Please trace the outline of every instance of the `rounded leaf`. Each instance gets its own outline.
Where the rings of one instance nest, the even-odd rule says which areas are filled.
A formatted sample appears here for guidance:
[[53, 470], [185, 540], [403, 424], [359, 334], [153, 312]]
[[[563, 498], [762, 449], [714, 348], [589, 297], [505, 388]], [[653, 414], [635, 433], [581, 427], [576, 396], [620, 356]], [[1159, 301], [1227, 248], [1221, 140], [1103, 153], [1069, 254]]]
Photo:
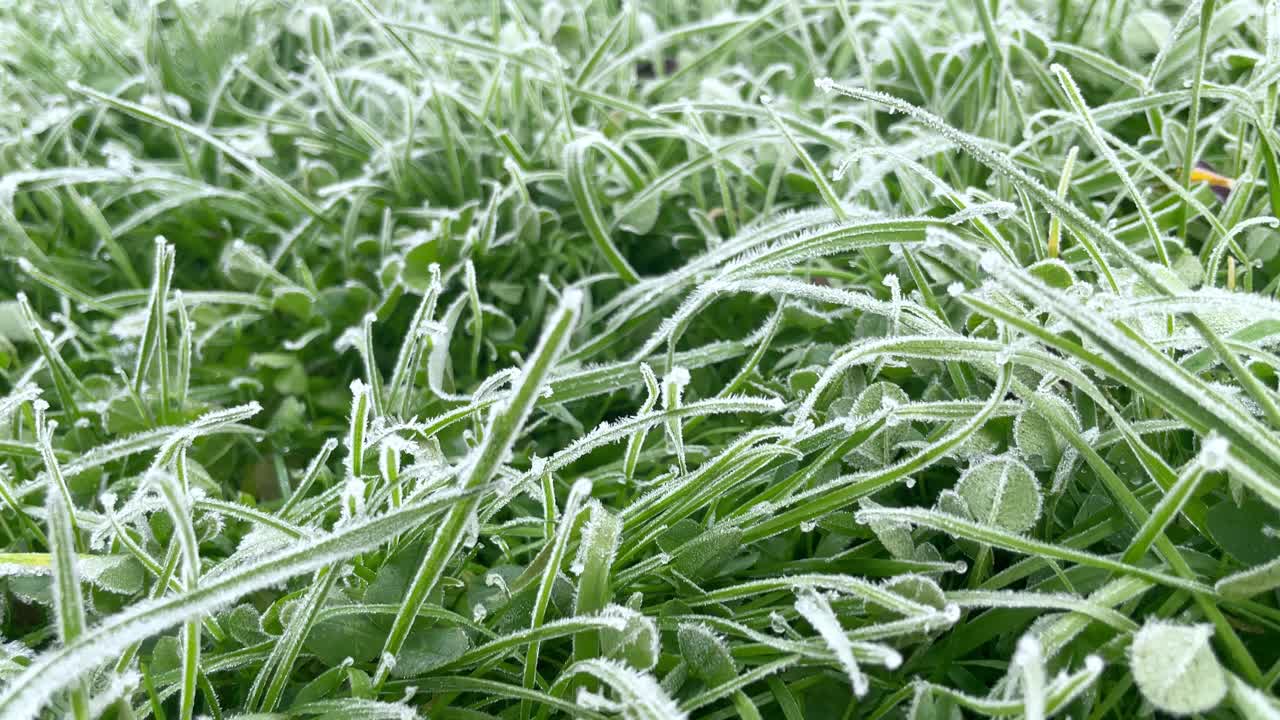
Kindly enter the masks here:
[[[868, 525], [877, 538], [894, 559], [910, 559], [914, 556], [915, 546], [909, 525], [888, 520], [873, 520]], [[881, 506], [868, 498], [860, 500], [861, 508]]]
[[1075, 413], [1063, 399], [1055, 395], [1043, 395], [1044, 405], [1039, 408], [1029, 407], [1017, 417], [1014, 427], [1014, 436], [1018, 449], [1031, 467], [1042, 470], [1052, 470], [1056, 468], [1067, 446], [1066, 440], [1060, 436], [1046, 417], [1046, 413], [1052, 413], [1055, 418], [1079, 431], [1080, 423]]
[[916, 574], [905, 574], [896, 576], [885, 582], [884, 588], [908, 600], [940, 610], [944, 609], [947, 603], [945, 593], [937, 583], [927, 576]]
[[437, 627], [411, 633], [402, 650], [392, 671], [392, 677], [410, 677], [424, 674], [432, 670], [455, 660], [470, 648], [469, 638], [464, 630], [458, 627]]
[[1135, 634], [1131, 649], [1131, 667], [1134, 678], [1142, 694], [1157, 708], [1168, 713], [1182, 715], [1204, 712], [1216, 706], [1227, 693], [1227, 677], [1208, 643], [1213, 629], [1208, 625], [1183, 625], [1161, 622], [1150, 622]]
[[688, 577], [695, 579], [713, 577], [723, 569], [742, 549], [742, 532], [740, 528], [729, 526], [719, 526], [702, 531], [699, 525], [700, 533], [667, 551], [672, 554], [672, 568]]
[[[899, 445], [907, 438], [911, 429], [908, 423], [887, 423], [878, 433], [859, 447], [857, 453], [870, 461], [873, 468], [890, 464], [895, 456]], [[896, 407], [910, 402], [910, 397], [899, 386], [892, 383], [881, 381], [868, 386], [858, 397], [853, 405], [852, 414], [856, 416], [870, 415], [886, 407]]]
[[1075, 275], [1067, 264], [1057, 259], [1047, 259], [1038, 262], [1028, 267], [1028, 272], [1050, 286], [1055, 288], [1064, 289], [1074, 285], [1076, 281]]
[[936, 510], [965, 519], [972, 519], [972, 513], [965, 499], [958, 493], [954, 490], [944, 490], [939, 495], [936, 504]]
[[604, 656], [611, 659], [622, 661], [639, 670], [649, 670], [657, 664], [661, 650], [659, 632], [655, 622], [650, 618], [638, 612], [624, 613], [625, 625], [621, 631], [603, 627], [600, 631], [601, 649]]
[[1040, 515], [1042, 500], [1039, 484], [1031, 470], [1024, 463], [1012, 458], [1005, 457], [988, 460], [972, 467], [961, 478], [956, 489], [977, 521], [1015, 532], [1025, 532], [1034, 526]]
[[681, 653], [689, 667], [691, 674], [712, 686], [721, 684], [733, 679], [737, 673], [737, 668], [729, 649], [724, 640], [702, 624], [686, 623], [679, 626], [677, 636]]

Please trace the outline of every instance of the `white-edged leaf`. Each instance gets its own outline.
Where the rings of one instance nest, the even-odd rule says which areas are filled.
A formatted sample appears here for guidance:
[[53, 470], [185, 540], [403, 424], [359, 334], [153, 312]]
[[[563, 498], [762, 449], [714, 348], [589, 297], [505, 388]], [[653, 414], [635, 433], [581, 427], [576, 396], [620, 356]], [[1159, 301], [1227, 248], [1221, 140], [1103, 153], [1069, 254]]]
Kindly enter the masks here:
[[795, 605], [797, 612], [809, 622], [820, 635], [834, 654], [847, 675], [854, 693], [858, 697], [865, 696], [869, 689], [869, 680], [861, 670], [854, 655], [850, 641], [825, 595], [809, 588], [800, 591]]
[[1130, 664], [1134, 679], [1142, 694], [1158, 709], [1176, 715], [1187, 715], [1209, 711], [1220, 703], [1228, 691], [1227, 675], [1219, 663], [1210, 645], [1212, 627], [1208, 625], [1184, 625], [1158, 621], [1148, 623], [1134, 635], [1130, 651]]
[[21, 719], [33, 718], [52, 695], [137, 642], [191, 618], [206, 614], [247, 594], [384, 544], [400, 533], [415, 529], [432, 520], [437, 512], [465, 498], [467, 494], [452, 492], [411, 504], [364, 522], [351, 524], [312, 542], [294, 544], [281, 551], [260, 556], [213, 581], [208, 579], [196, 589], [138, 603], [90, 628], [74, 642], [45, 652], [7, 686], [0, 698], [0, 717]]
[[1269, 562], [1225, 577], [1215, 583], [1215, 590], [1227, 598], [1244, 599], [1280, 587], [1280, 557]]
[[1003, 457], [982, 462], [969, 469], [961, 478], [955, 490], [965, 501], [970, 512], [975, 519], [989, 525], [1014, 532], [1024, 532], [1033, 527], [1040, 516], [1042, 497], [1038, 481], [1030, 469], [1019, 460], [1009, 457]]

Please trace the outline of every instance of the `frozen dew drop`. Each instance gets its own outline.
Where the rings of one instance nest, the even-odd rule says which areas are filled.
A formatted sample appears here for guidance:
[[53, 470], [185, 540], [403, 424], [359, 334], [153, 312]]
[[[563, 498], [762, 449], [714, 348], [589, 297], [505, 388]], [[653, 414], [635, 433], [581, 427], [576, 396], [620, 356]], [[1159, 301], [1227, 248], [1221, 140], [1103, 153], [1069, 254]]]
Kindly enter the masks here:
[[786, 633], [790, 627], [784, 616], [779, 612], [775, 610], [770, 612], [769, 618], [770, 622], [770, 627], [773, 632], [780, 635]]

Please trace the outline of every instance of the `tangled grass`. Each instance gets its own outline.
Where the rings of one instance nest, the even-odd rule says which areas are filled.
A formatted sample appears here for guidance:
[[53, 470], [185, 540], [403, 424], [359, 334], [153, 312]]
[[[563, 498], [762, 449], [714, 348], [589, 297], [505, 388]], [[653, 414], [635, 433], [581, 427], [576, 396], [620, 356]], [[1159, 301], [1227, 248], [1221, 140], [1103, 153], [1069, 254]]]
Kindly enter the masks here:
[[1276, 0], [870, 0], [489, 2], [136, 0], [8, 3], [0, 13], [0, 449], [0, 718], [633, 718], [1131, 718], [1161, 714], [1280, 719], [1280, 397], [1277, 393], [1280, 5]]

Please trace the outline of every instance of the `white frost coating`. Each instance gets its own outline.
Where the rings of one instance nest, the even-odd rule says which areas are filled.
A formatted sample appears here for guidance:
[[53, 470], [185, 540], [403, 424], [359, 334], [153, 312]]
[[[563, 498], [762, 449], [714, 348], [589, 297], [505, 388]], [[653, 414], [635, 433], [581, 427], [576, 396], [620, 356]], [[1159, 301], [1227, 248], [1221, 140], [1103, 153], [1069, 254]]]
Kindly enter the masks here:
[[[547, 459], [540, 472], [535, 474], [532, 469], [522, 475], [515, 485], [521, 486], [545, 472], [556, 472], [595, 449], [625, 439], [642, 430], [646, 430], [663, 423], [666, 418], [666, 412], [651, 412], [611, 422], [606, 421]], [[780, 399], [743, 396], [731, 396], [723, 398], [712, 398], [690, 403], [681, 407], [680, 412], [683, 416], [692, 417], [703, 415], [730, 413], [777, 412], [784, 409], [784, 403]]]
[[817, 630], [845, 670], [849, 677], [854, 694], [860, 698], [869, 691], [869, 680], [861, 671], [854, 656], [852, 645], [847, 637], [825, 595], [819, 593], [809, 588], [805, 588], [800, 591], [795, 605], [797, 612]]
[[585, 298], [584, 292], [581, 288], [575, 287], [569, 287], [562, 292], [560, 303], [567, 309], [571, 309], [575, 311], [580, 310]]
[[882, 283], [893, 291], [895, 295], [900, 291], [900, 283], [897, 275], [893, 273], [885, 274]]
[[965, 291], [965, 286], [960, 281], [950, 283], [947, 287], [947, 292], [950, 297], [960, 297]]
[[588, 690], [585, 688], [579, 688], [575, 702], [583, 709], [587, 710], [600, 711], [607, 713], [618, 713], [624, 709], [622, 705], [610, 700], [599, 694]]
[[1008, 218], [1016, 212], [1016, 206], [1006, 201], [995, 201], [991, 202], [970, 205], [945, 218], [946, 222], [953, 225], [958, 225], [971, 220], [988, 216], [994, 216], [1001, 219]]
[[1169, 713], [1183, 715], [1206, 712], [1219, 704], [1227, 692], [1227, 676], [1214, 654], [1210, 642], [1214, 627], [1206, 624], [1185, 625], [1153, 620], [1134, 635], [1130, 651], [1130, 664], [1134, 679], [1143, 695], [1157, 708]]
[[621, 532], [615, 528], [615, 523], [601, 504], [593, 501], [588, 519], [583, 527], [577, 554], [569, 570], [575, 575], [580, 575], [585, 571], [590, 552], [601, 554], [603, 567], [611, 567], [616, 556]]
[[348, 522], [365, 514], [365, 495], [366, 485], [364, 481], [355, 477], [349, 477], [344, 483], [342, 492], [340, 509], [343, 522]]
[[1201, 464], [1207, 472], [1220, 472], [1227, 468], [1230, 457], [1230, 443], [1226, 438], [1212, 432], [1203, 442], [1199, 458]]
[[903, 664], [903, 656], [896, 650], [887, 646], [868, 643], [862, 643], [858, 645], [865, 651], [873, 652], [877, 654], [879, 660], [887, 670], [896, 670]]
[[1070, 611], [1110, 626], [1121, 632], [1132, 632], [1137, 626], [1126, 616], [1113, 609], [1069, 593], [1054, 593], [1008, 590], [964, 590], [950, 592], [947, 598], [959, 606], [974, 608], [1032, 608], [1043, 610], [1049, 609]]
[[0, 400], [0, 423], [6, 422], [10, 416], [14, 414], [22, 404], [36, 400], [41, 394], [40, 388], [28, 382], [23, 382], [6, 397]]
[[770, 612], [769, 618], [770, 624], [770, 629], [774, 632], [780, 635], [788, 635], [791, 628], [785, 617], [779, 611], [775, 610]]
[[[1133, 359], [1139, 367], [1134, 372], [1151, 374], [1194, 400], [1197, 405], [1213, 413], [1240, 438], [1259, 452], [1280, 455], [1280, 442], [1264, 424], [1251, 415], [1245, 405], [1228, 398], [1219, 388], [1187, 372], [1169, 366], [1168, 359], [1128, 337], [1111, 323], [1098, 321], [1094, 314], [1086, 312], [1068, 301], [1065, 296], [1030, 280], [1022, 272], [1003, 272], [997, 276], [999, 281], [1038, 307], [1054, 307], [1066, 322], [1087, 340], [1105, 344]], [[1143, 279], [1154, 287], [1159, 287], [1163, 281], [1154, 273]], [[1135, 268], [1150, 273], [1150, 267], [1135, 264]]]
[[1231, 699], [1239, 710], [1241, 715], [1248, 720], [1280, 720], [1280, 710], [1268, 694], [1258, 690], [1236, 676], [1229, 676], [1230, 690]]
[[825, 93], [830, 93], [834, 90], [835, 82], [829, 75], [815, 79], [815, 86], [821, 91]]
[[993, 275], [1003, 270], [1006, 266], [1005, 261], [995, 251], [987, 250], [981, 256], [979, 262], [981, 269], [985, 272]]
[[310, 702], [306, 704], [307, 712], [330, 717], [359, 718], [365, 720], [415, 720], [420, 717], [414, 709], [398, 703], [358, 698], [341, 698]]
[[547, 459], [535, 454], [531, 457], [530, 464], [530, 468], [527, 474], [530, 477], [538, 477], [542, 475], [546, 472], [547, 464]]
[[[944, 620], [951, 624], [958, 622], [961, 616], [962, 612], [958, 604], [952, 603], [948, 603], [944, 608], [942, 614]], [[961, 573], [965, 572], [967, 568], [963, 562], [956, 563], [961, 567], [957, 571]]]
[[258, 402], [254, 401], [246, 404], [225, 409], [207, 412], [188, 425], [180, 427], [165, 438], [156, 457], [151, 466], [154, 469], [163, 469], [172, 461], [180, 447], [186, 446], [207, 434], [250, 418], [260, 412], [262, 408]]
[[345, 463], [348, 476], [356, 477], [362, 474], [363, 454], [369, 431], [368, 421], [372, 402], [370, 388], [358, 378], [350, 383], [352, 398], [348, 432], [346, 442], [348, 452]]
[[485, 585], [488, 587], [496, 587], [510, 599], [511, 593], [505, 578], [501, 574], [494, 572], [488, 572], [485, 577]]
[[90, 717], [101, 717], [118, 699], [130, 697], [141, 683], [141, 675], [135, 671], [130, 670], [120, 674], [112, 673], [106, 688], [99, 691], [93, 696], [90, 706]]
[[1026, 720], [1044, 720], [1046, 715], [1045, 678], [1044, 656], [1041, 645], [1034, 635], [1028, 633], [1019, 639], [1013, 660], [1020, 667]]
[[463, 527], [461, 542], [461, 547], [468, 549], [474, 548], [479, 541], [480, 531], [479, 519], [475, 514], [471, 514], [467, 519]]
[[690, 372], [685, 367], [676, 366], [667, 374], [666, 379], [667, 383], [678, 388], [683, 388], [687, 386], [691, 380]]
[[34, 717], [51, 697], [104, 662], [115, 658], [131, 645], [190, 619], [202, 616], [245, 595], [385, 544], [388, 538], [419, 527], [433, 518], [435, 511], [459, 499], [461, 494], [440, 493], [433, 499], [408, 505], [368, 521], [351, 524], [313, 541], [293, 543], [282, 551], [257, 557], [253, 562], [209, 581], [210, 575], [206, 575], [197, 589], [137, 603], [122, 612], [112, 615], [88, 630], [74, 642], [45, 651], [24, 671], [11, 679], [0, 698], [0, 716], [10, 720], [27, 720]]
[[[561, 681], [570, 677], [583, 674], [591, 675], [613, 688], [618, 696], [617, 703], [606, 701], [627, 720], [667, 719], [672, 720], [683, 720], [688, 717], [651, 674], [636, 670], [618, 661], [601, 659], [593, 659], [577, 663], [566, 670]], [[587, 703], [593, 703], [604, 699], [596, 696]], [[580, 701], [584, 696], [579, 692]]]

